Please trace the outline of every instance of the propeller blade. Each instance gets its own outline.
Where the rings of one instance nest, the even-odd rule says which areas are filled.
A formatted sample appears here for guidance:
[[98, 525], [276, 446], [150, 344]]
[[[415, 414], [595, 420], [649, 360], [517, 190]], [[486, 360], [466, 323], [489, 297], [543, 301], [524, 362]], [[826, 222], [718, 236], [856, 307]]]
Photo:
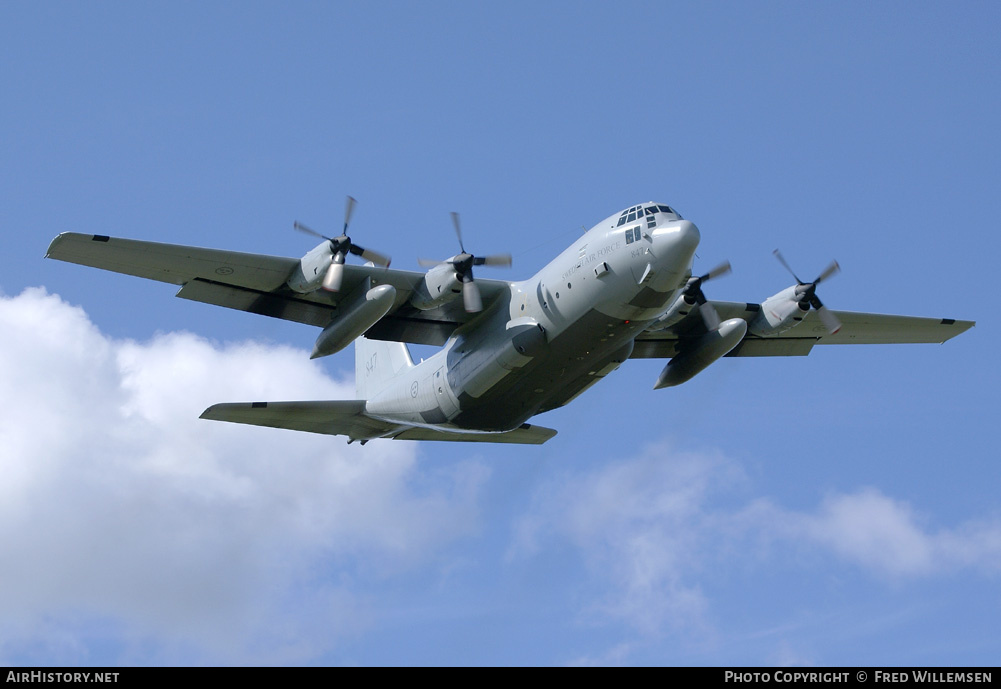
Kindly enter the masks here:
[[301, 232], [320, 238], [330, 241], [331, 239], [297, 221], [294, 224], [294, 229]]
[[810, 304], [816, 311], [821, 321], [831, 335], [835, 334], [841, 328], [841, 324], [834, 314], [827, 309], [816, 295], [814, 294], [810, 300]]
[[346, 235], [350, 220], [357, 202], [354, 198], [349, 195], [346, 199], [345, 216], [343, 234]]
[[470, 276], [468, 280], [463, 280], [463, 301], [466, 312], [473, 313], [482, 311], [482, 299], [478, 288], [475, 282]]
[[827, 279], [840, 271], [840, 267], [837, 261], [835, 260], [828, 266], [814, 282], [815, 285], [820, 284], [822, 281]]
[[361, 257], [368, 261], [388, 268], [391, 262], [391, 258], [378, 252], [360, 247], [356, 245], [352, 245], [349, 251], [353, 254]]
[[832, 312], [828, 310], [825, 306], [822, 305], [816, 309], [818, 316], [831, 335], [837, 333], [841, 328], [841, 323]]
[[476, 257], [474, 260], [474, 265], [502, 266], [509, 267], [512, 265], [512, 256], [509, 254], [498, 254], [484, 257]]
[[460, 246], [462, 253], [466, 253], [463, 243], [460, 224], [459, 213], [455, 212], [450, 213], [455, 230]]
[[796, 280], [798, 284], [805, 284], [798, 277], [786, 261], [778, 249], [777, 249], [772, 252], [780, 262], [787, 270]]
[[335, 256], [326, 273], [322, 282], [323, 289], [333, 292], [339, 291], [342, 283], [344, 270], [343, 257], [340, 257], [342, 261], [337, 261], [338, 256]]
[[442, 261], [432, 259], [420, 258], [419, 257], [418, 262], [420, 266], [427, 268], [433, 267], [439, 265]]
[[727, 260], [717, 266], [704, 276], [700, 277], [700, 281], [705, 281], [714, 279], [730, 273], [732, 270], [731, 263]]
[[703, 298], [699, 306], [700, 313], [706, 326], [707, 330], [712, 331], [718, 330], [720, 324], [720, 320], [718, 314], [712, 304]]

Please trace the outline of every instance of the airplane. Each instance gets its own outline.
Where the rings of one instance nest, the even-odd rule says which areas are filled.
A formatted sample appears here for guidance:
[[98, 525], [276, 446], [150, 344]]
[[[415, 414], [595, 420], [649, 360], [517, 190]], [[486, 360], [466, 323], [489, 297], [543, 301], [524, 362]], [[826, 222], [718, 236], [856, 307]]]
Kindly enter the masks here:
[[[693, 259], [700, 240], [699, 228], [669, 205], [651, 202], [635, 204], [597, 223], [533, 276], [520, 282], [473, 277], [473, 266], [510, 266], [510, 255], [478, 257], [465, 250], [458, 214], [451, 215], [462, 252], [442, 261], [421, 261], [426, 273], [391, 269], [389, 257], [354, 244], [347, 233], [355, 201], [348, 196], [343, 233], [332, 239], [296, 222], [295, 228], [325, 240], [299, 259], [184, 246], [76, 233], [61, 233], [50, 244], [46, 257], [179, 285], [178, 297], [320, 327], [311, 358], [330, 355], [355, 343], [356, 400], [223, 403], [208, 407], [200, 418], [348, 437], [348, 442], [384, 439], [543, 444], [558, 431], [528, 423], [533, 416], [566, 405], [633, 357], [668, 359], [653, 388], [681, 385], [724, 356], [806, 356], [817, 344], [942, 343], [976, 325], [970, 321], [827, 310], [817, 295], [817, 287], [840, 270], [834, 261], [812, 283], [799, 279], [777, 249], [774, 254], [797, 282], [760, 303], [707, 300], [702, 285], [730, 271], [728, 262], [702, 275], [692, 275]], [[440, 346], [440, 350], [415, 365], [406, 343]], [[346, 263], [349, 253], [367, 260], [363, 266]]]

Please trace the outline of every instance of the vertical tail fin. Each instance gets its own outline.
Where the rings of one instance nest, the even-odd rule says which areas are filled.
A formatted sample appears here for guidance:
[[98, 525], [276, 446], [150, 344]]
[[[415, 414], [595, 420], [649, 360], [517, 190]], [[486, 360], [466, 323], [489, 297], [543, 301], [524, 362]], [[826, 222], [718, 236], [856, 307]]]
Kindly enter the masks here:
[[405, 343], [366, 339], [365, 337], [359, 337], [354, 341], [356, 365], [356, 393], [358, 399], [368, 399], [381, 390], [390, 381], [406, 369], [415, 366]]

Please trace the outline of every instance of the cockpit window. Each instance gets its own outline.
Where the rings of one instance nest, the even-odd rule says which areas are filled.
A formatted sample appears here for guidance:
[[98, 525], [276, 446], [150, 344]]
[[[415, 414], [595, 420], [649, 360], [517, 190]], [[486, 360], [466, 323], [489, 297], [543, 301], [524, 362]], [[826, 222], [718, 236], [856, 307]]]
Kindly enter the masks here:
[[617, 225], [617, 227], [636, 220], [641, 219], [646, 215], [648, 227], [653, 227], [656, 222], [655, 217], [657, 213], [669, 213], [680, 219], [683, 218], [678, 212], [669, 206], [665, 205], [660, 205], [653, 204], [646, 206], [635, 206], [621, 212]]

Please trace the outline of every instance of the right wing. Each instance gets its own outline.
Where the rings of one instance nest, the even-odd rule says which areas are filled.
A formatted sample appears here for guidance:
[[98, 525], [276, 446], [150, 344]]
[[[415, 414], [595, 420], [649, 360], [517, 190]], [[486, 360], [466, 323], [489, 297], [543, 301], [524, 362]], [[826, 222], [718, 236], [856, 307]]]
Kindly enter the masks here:
[[[840, 311], [832, 311], [843, 327], [835, 333], [830, 335], [815, 311], [811, 309], [799, 324], [782, 333], [761, 337], [749, 333], [727, 356], [805, 356], [817, 345], [916, 343], [942, 343], [964, 332], [975, 325], [973, 321]], [[683, 344], [706, 334], [706, 328], [698, 309], [692, 309], [687, 317], [666, 329], [646, 331], [637, 336], [631, 358], [670, 358], [676, 355]], [[761, 305], [753, 303], [711, 301], [721, 320], [741, 318], [750, 324], [758, 314]]]
[[[425, 273], [346, 264], [341, 292], [333, 293], [321, 290], [303, 294], [292, 291], [286, 283], [300, 259], [202, 248], [77, 233], [62, 233], [49, 246], [46, 257], [182, 286], [176, 296], [188, 299], [326, 328], [340, 313], [340, 301], [369, 279], [372, 284], [390, 284], [397, 290], [397, 298], [389, 313], [365, 334], [370, 338], [441, 346], [457, 327], [475, 315], [466, 313], [459, 297], [436, 309], [421, 312], [408, 303], [424, 277]], [[488, 302], [508, 289], [508, 282], [477, 278], [483, 301]]]
[[376, 438], [390, 438], [394, 439], [531, 444], [542, 444], [557, 434], [556, 430], [528, 424], [507, 432], [471, 432], [432, 427], [401, 424], [370, 416], [366, 413], [364, 400], [340, 401], [267, 402], [215, 404], [204, 411], [200, 418], [332, 435], [346, 435], [352, 440], [365, 441]]

